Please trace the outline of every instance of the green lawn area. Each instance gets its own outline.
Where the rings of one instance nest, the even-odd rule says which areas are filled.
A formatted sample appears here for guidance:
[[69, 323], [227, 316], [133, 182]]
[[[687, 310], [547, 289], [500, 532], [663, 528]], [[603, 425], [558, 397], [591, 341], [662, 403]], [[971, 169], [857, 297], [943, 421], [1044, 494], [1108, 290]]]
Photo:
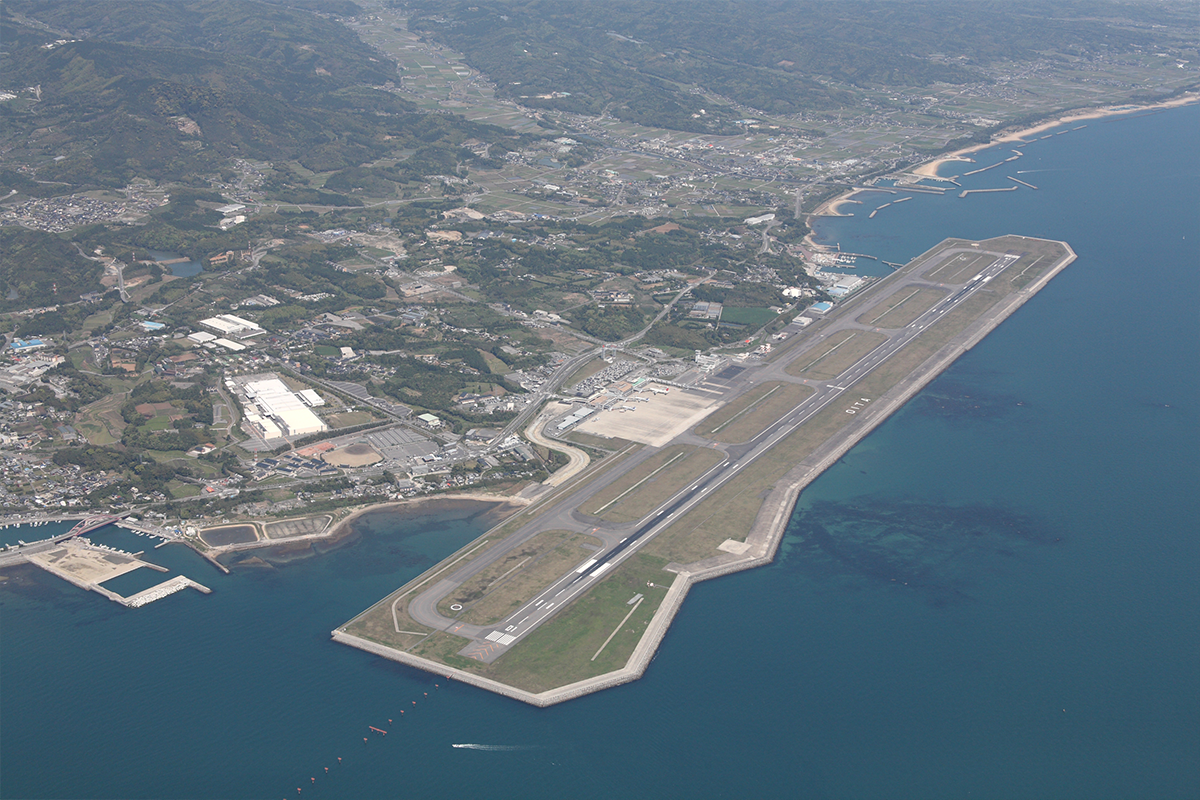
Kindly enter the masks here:
[[[562, 614], [531, 634], [527, 640], [493, 664], [493, 677], [530, 691], [540, 691], [619, 669], [625, 665], [662, 600], [674, 576], [661, 570], [667, 560], [639, 553], [615, 570], [611, 576], [575, 602]], [[632, 615], [621, 624], [633, 607], [629, 601], [639, 593], [645, 597]], [[613, 638], [605, 645], [605, 640], [615, 631]], [[656, 588], [648, 587], [652, 581]]]
[[737, 443], [748, 441], [797, 405], [806, 397], [812, 394], [811, 388], [794, 384], [773, 382], [761, 386], [729, 403], [707, 418], [696, 429], [697, 434], [720, 442]]
[[370, 422], [375, 418], [370, 412], [362, 411], [347, 411], [333, 414], [326, 418], [327, 424], [332, 428], [336, 428], [349, 427]]
[[142, 452], [160, 463], [164, 463], [176, 460], [185, 460], [190, 464], [195, 463], [194, 460], [187, 457], [185, 452], [180, 450], [166, 451], [151, 450], [147, 449]]
[[752, 307], [744, 308], [736, 307], [724, 307], [720, 321], [753, 326], [762, 326], [772, 321], [778, 315], [768, 308]]
[[340, 356], [340, 349], [329, 345], [315, 345], [314, 350], [315, 354], [322, 356]]
[[722, 460], [724, 454], [714, 449], [677, 445], [663, 449], [590, 498], [579, 508], [581, 512], [619, 523], [641, 519], [669, 497]]
[[155, 432], [167, 430], [172, 428], [172, 421], [169, 416], [163, 415], [158, 415], [145, 422], [141, 427], [144, 431]]
[[486, 363], [490, 373], [503, 375], [511, 371], [507, 364], [491, 353], [479, 350]]
[[[632, 557], [564, 611], [535, 631], [522, 643], [490, 665], [458, 655], [468, 640], [439, 631], [409, 650], [414, 654], [504, 682], [530, 692], [539, 692], [618, 669], [625, 665], [675, 577], [661, 570], [667, 560], [641, 554]], [[629, 602], [640, 594], [641, 603]]]
[[201, 487], [178, 480], [172, 480], [167, 484], [167, 488], [173, 498], [191, 497], [200, 494]]

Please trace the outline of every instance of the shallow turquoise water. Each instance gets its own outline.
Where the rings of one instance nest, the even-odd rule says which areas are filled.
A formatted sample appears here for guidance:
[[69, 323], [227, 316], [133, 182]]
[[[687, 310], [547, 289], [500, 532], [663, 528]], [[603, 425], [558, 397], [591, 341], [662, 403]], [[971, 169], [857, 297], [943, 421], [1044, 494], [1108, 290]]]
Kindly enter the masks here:
[[[1010, 232], [1068, 240], [1080, 260], [804, 492], [776, 564], [695, 587], [642, 681], [549, 709], [535, 709], [330, 643], [328, 631], [478, 533], [478, 523], [461, 516], [372, 521], [359, 540], [318, 557], [222, 576], [192, 553], [164, 546], [147, 557], [215, 589], [209, 597], [188, 591], [131, 611], [26, 569], [0, 591], [0, 792], [5, 797], [620, 797], [1005, 798], [1195, 797], [1200, 783], [1200, 601], [1196, 446], [1200, 439], [1199, 314], [1200, 107], [1106, 123], [1027, 146], [1018, 176], [1041, 188], [964, 198], [918, 196], [875, 217], [826, 220], [821, 232], [849, 249], [903, 262], [948, 236], [981, 238]], [[963, 181], [968, 188], [1006, 185], [1001, 167]], [[369, 724], [390, 731], [363, 744]], [[455, 742], [510, 749], [453, 748]]]

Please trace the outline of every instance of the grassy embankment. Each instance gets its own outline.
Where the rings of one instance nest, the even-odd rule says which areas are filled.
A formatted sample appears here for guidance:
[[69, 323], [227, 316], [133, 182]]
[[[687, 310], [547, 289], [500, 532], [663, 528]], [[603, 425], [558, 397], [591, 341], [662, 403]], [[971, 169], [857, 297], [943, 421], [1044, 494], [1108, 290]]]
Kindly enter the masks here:
[[696, 434], [718, 442], [734, 444], [748, 442], [809, 396], [813, 390], [809, 387], [783, 382], [771, 382], [757, 386], [737, 399], [727, 404], [706, 418], [695, 430]]
[[[540, 692], [619, 669], [625, 665], [665, 595], [673, 576], [663, 572], [664, 560], [639, 553], [623, 564], [549, 623], [537, 629], [518, 645], [489, 665], [456, 654], [466, 643], [459, 637], [440, 632], [429, 637], [411, 650], [413, 654], [481, 675], [530, 692]], [[641, 602], [630, 602], [638, 593], [643, 595]]]
[[587, 500], [579, 509], [583, 513], [598, 517], [610, 522], [625, 523], [640, 520], [681, 489], [721, 460], [724, 456], [719, 451], [691, 446], [679, 445], [665, 448], [652, 456]]
[[601, 544], [600, 540], [585, 534], [569, 531], [547, 531], [539, 534], [485, 568], [457, 588], [438, 604], [439, 613], [472, 624], [487, 625], [501, 621], [551, 583], [590, 556]]

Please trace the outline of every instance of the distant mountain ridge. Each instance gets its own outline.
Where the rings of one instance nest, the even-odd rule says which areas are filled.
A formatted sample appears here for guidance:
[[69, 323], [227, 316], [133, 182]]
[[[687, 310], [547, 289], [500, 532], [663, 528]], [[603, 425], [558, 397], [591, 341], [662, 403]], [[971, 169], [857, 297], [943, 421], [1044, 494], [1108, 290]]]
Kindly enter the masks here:
[[533, 108], [549, 108], [589, 115], [605, 113], [629, 122], [696, 132], [729, 133], [742, 112], [692, 91], [696, 87], [743, 106], [774, 114], [833, 113], [864, 91], [986, 81], [979, 67], [999, 61], [1051, 57], [1056, 53], [1121, 52], [1153, 44], [1153, 37], [1132, 25], [1185, 19], [1185, 11], [1099, 1], [1055, 3], [855, 0], [398, 0], [394, 4], [411, 12], [409, 28], [464, 53], [468, 62], [496, 82], [498, 93]]
[[[499, 141], [510, 135], [500, 129], [449, 116], [425, 114], [393, 93], [373, 88], [398, 77], [396, 65], [372, 49], [341, 23], [304, 11], [248, 0], [204, 0], [194, 3], [132, 2], [19, 2], [3, 9], [6, 47], [1, 65], [14, 86], [40, 86], [40, 100], [18, 108], [4, 108], [6, 145], [39, 164], [38, 178], [77, 185], [120, 186], [137, 177], [179, 181], [215, 169], [232, 156], [283, 162], [293, 160], [316, 172], [356, 167], [401, 147], [444, 147], [469, 164], [475, 156], [457, 146], [470, 137]], [[79, 41], [54, 42], [59, 37]]]

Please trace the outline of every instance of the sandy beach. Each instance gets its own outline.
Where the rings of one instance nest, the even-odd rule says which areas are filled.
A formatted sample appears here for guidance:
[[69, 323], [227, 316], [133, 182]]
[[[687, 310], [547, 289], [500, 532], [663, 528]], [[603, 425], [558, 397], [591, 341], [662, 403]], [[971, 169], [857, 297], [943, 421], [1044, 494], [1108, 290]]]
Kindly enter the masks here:
[[1061, 125], [1112, 116], [1168, 109], [1197, 102], [1200, 96], [1190, 93], [1161, 103], [1145, 105], [1131, 105], [1109, 106], [1072, 112], [1032, 127], [1003, 132], [996, 136], [988, 143], [974, 145], [939, 157], [908, 171], [914, 175], [924, 177], [937, 177], [937, 171], [944, 163], [956, 161], [972, 161], [967, 154], [983, 150], [1002, 143], [1024, 141], [1031, 137]]
[[858, 201], [851, 200], [857, 189], [827, 201], [817, 208], [813, 214], [817, 216], [853, 216], [852, 212], [843, 211], [842, 207], [846, 205], [859, 205]]
[[[916, 179], [925, 178], [938, 179], [937, 171], [943, 164], [956, 161], [974, 163], [969, 154], [1008, 142], [1022, 142], [1031, 137], [1061, 125], [1106, 117], [1162, 110], [1200, 102], [1200, 94], [1190, 93], [1157, 104], [1108, 106], [1071, 112], [1031, 127], [1010, 130], [1002, 132], [987, 143], [975, 145], [942, 155], [902, 173]], [[856, 204], [852, 197], [862, 190], [852, 189], [822, 203], [808, 218], [823, 216], [832, 217], [851, 216], [842, 207]], [[816, 242], [810, 225], [810, 232], [803, 238], [802, 246], [817, 251], [829, 251], [834, 249]]]

